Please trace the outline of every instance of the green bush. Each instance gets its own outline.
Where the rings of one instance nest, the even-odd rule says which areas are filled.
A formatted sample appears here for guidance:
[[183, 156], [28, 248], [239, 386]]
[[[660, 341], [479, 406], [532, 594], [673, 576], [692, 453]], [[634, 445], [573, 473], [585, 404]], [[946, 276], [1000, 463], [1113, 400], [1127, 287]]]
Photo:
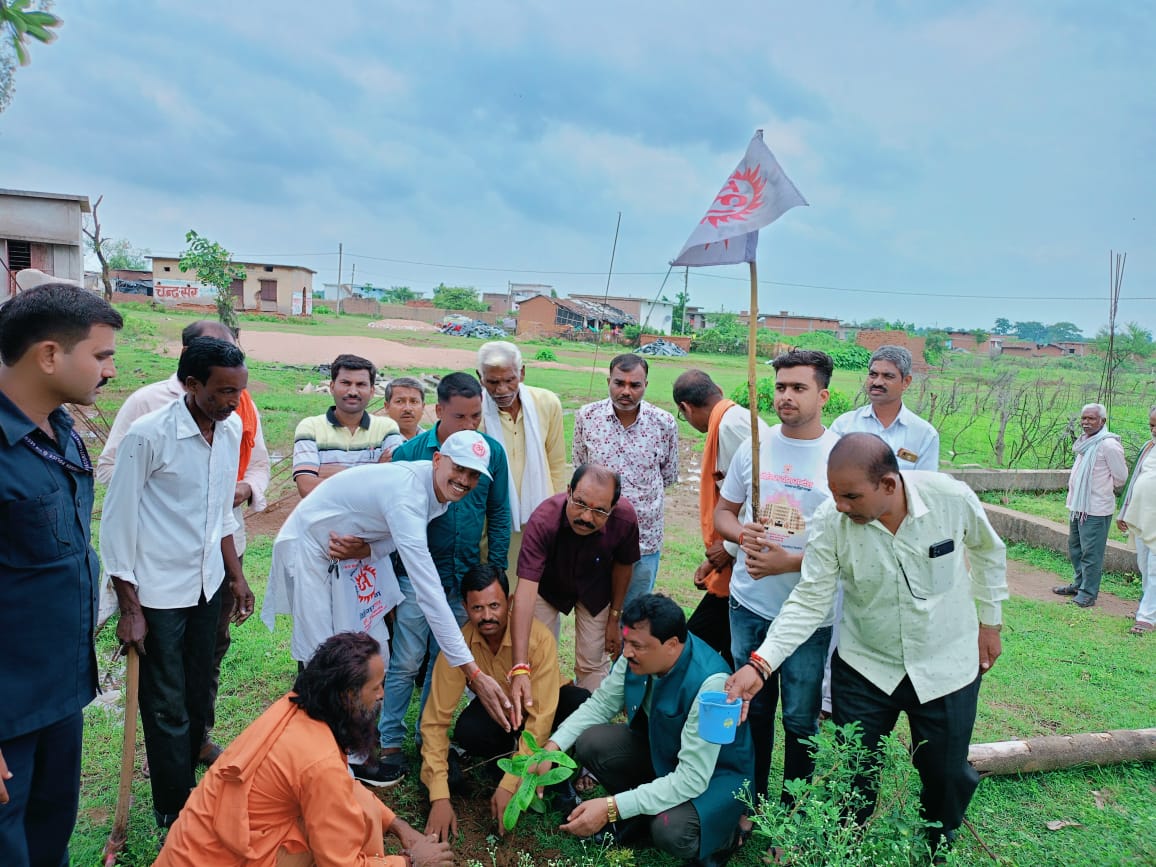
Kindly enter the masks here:
[[[851, 399], [836, 389], [829, 389], [829, 399], [823, 410], [823, 417], [832, 419], [852, 409]], [[775, 381], [769, 377], [758, 381], [757, 387], [758, 399], [758, 411], [761, 413], [774, 414], [774, 401]], [[730, 399], [744, 407], [749, 408], [748, 389], [747, 382], [737, 386], [730, 395]]]
[[534, 359], [538, 361], [558, 362], [558, 358], [552, 350], [548, 349], [541, 349], [535, 354]]
[[332, 311], [328, 306], [319, 304], [314, 304], [312, 310], [313, 314], [318, 315], [331, 315]]
[[777, 794], [772, 798], [760, 797], [758, 805], [752, 803], [748, 788], [741, 796], [755, 828], [755, 834], [783, 850], [783, 862], [798, 867], [853, 867], [905, 867], [928, 864], [931, 859], [925, 831], [933, 826], [921, 819], [917, 780], [908, 748], [893, 731], [881, 741], [879, 773], [880, 793], [876, 810], [862, 827], [855, 822], [855, 811], [866, 804], [866, 797], [853, 783], [856, 775], [869, 769], [872, 756], [862, 744], [859, 723], [854, 722], [840, 728], [825, 722], [819, 733], [805, 742], [814, 749], [816, 766], [813, 780], [795, 780], [785, 783], [795, 800], [793, 806], [782, 805]]

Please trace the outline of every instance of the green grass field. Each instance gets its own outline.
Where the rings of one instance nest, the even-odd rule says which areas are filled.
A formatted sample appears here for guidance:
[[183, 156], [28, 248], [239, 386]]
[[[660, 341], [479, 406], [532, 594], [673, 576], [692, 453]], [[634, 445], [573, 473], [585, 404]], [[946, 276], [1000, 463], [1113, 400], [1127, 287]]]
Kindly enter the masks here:
[[[1004, 654], [983, 685], [975, 741], [1156, 726], [1156, 644], [1125, 634], [1121, 620], [1094, 609], [1089, 611], [1014, 598], [1005, 605]], [[978, 835], [1004, 865], [1135, 865], [1156, 863], [1156, 767], [1151, 762], [983, 780], [968, 813]], [[112, 823], [124, 708], [120, 695], [124, 663], [109, 664], [115, 645], [111, 623], [98, 638], [98, 654], [105, 676], [107, 694], [87, 710], [81, 812], [71, 851], [74, 865], [95, 865]], [[296, 669], [288, 653], [289, 623], [283, 619], [272, 634], [255, 618], [234, 632], [234, 642], [223, 668], [216, 739], [225, 744], [291, 685]], [[588, 851], [555, 829], [556, 817], [527, 816], [512, 835], [500, 841], [488, 838], [494, 829], [484, 820], [486, 795], [478, 804], [464, 805], [462, 852], [483, 865], [609, 864], [674, 865], [651, 849], [628, 853]], [[157, 352], [191, 317], [132, 308], [118, 351], [119, 377], [106, 391], [101, 408], [109, 421], [122, 398], [138, 386], [170, 375], [175, 359]], [[329, 405], [325, 395], [300, 395], [299, 388], [318, 374], [284, 365], [254, 363], [250, 377], [272, 453], [288, 454], [295, 420]], [[670, 387], [677, 374], [691, 365], [706, 369], [728, 392], [746, 377], [743, 358], [713, 356], [652, 361], [648, 399], [671, 410]], [[689, 610], [698, 600], [689, 577], [700, 556], [701, 541], [676, 524], [666, 538], [658, 585]], [[604, 379], [585, 372], [534, 367], [529, 362], [527, 382], [557, 390], [567, 410], [605, 395]], [[128, 843], [121, 864], [150, 865], [157, 851], [147, 782], [137, 773]], [[415, 826], [424, 825], [426, 805], [415, 775], [385, 795], [388, 803]], [[263, 595], [271, 548], [270, 537], [252, 538], [245, 560], [247, 574], [259, 598]], [[295, 324], [296, 330], [337, 335], [363, 331], [364, 322], [324, 317], [312, 325]], [[980, 843], [965, 831], [953, 856], [956, 864], [977, 865], [991, 863]], [[592, 346], [546, 344], [562, 362], [588, 366], [595, 356]], [[426, 345], [477, 346], [466, 339], [441, 336], [382, 333], [382, 337]], [[861, 374], [838, 372], [835, 386], [849, 395], [857, 390]], [[732, 860], [735, 865], [759, 865], [761, 855], [751, 843]], [[282, 323], [242, 321], [245, 330], [286, 330]], [[1053, 832], [1045, 825], [1056, 819], [1079, 823]], [[1014, 551], [1015, 555], [1044, 562], [1037, 550]], [[529, 360], [540, 346], [528, 343], [522, 350]], [[683, 423], [683, 437], [698, 437]], [[571, 651], [564, 633], [563, 655]]]

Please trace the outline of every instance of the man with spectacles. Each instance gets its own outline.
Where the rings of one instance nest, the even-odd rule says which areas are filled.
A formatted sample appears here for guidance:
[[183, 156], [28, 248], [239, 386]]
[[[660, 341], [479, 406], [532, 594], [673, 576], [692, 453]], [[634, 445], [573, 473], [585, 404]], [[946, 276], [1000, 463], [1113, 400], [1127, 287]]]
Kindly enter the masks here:
[[[981, 678], [1000, 657], [1001, 600], [1008, 598], [1005, 546], [991, 526], [975, 494], [965, 484], [933, 471], [902, 471], [889, 444], [875, 434], [846, 434], [831, 450], [826, 468], [831, 498], [816, 510], [802, 563], [802, 575], [756, 652], [727, 682], [728, 696], [752, 700], [779, 666], [826, 620], [839, 585], [844, 589], [838, 648], [832, 662], [833, 719], [836, 725], [859, 722], [865, 747], [874, 752], [881, 737], [895, 727], [900, 711], [908, 715], [914, 749], [913, 762], [921, 777], [922, 818], [941, 827], [928, 829], [930, 850], [953, 838], [980, 778], [967, 761]], [[864, 823], [875, 808], [875, 783], [863, 775], [855, 783], [867, 797], [856, 818]]]
[[[576, 469], [567, 491], [548, 498], [536, 508], [525, 525], [522, 545], [517, 564], [518, 583], [514, 598], [512, 641], [514, 665], [527, 664], [532, 620], [536, 618], [550, 628], [557, 640], [560, 628], [560, 614], [575, 611], [575, 679], [579, 687], [594, 691], [610, 670], [610, 656], [619, 652], [621, 641], [619, 618], [634, 564], [640, 559], [638, 519], [632, 504], [621, 496], [621, 482], [617, 474], [600, 464], [583, 464]], [[524, 708], [533, 706], [527, 677], [514, 678], [510, 697]]]

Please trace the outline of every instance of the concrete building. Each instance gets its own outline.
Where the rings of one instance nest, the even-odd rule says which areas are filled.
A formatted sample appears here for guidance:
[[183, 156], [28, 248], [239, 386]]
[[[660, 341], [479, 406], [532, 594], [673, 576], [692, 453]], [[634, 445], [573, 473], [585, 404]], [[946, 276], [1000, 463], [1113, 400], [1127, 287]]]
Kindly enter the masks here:
[[514, 283], [510, 282], [506, 292], [483, 292], [481, 296], [482, 302], [488, 305], [490, 312], [503, 316], [510, 311], [518, 311], [522, 302], [537, 295], [551, 297], [555, 294], [553, 285], [544, 284]]
[[79, 281], [84, 279], [82, 215], [92, 212], [87, 196], [4, 189], [0, 189], [0, 256], [6, 278], [0, 296], [14, 292], [13, 274], [25, 268], [35, 268], [54, 276]]
[[668, 301], [647, 299], [627, 296], [577, 295], [571, 294], [570, 300], [610, 305], [624, 312], [634, 318], [634, 324], [643, 325], [664, 334], [672, 334], [674, 304]]
[[[236, 300], [236, 309], [257, 312], [279, 313], [286, 315], [310, 315], [312, 310], [314, 270], [300, 266], [237, 262], [245, 272], [245, 280], [234, 280], [231, 288]], [[216, 292], [213, 287], [200, 283], [195, 270], [180, 272], [178, 258], [152, 257], [153, 295], [155, 300], [168, 304], [188, 303], [209, 305], [215, 303]]]

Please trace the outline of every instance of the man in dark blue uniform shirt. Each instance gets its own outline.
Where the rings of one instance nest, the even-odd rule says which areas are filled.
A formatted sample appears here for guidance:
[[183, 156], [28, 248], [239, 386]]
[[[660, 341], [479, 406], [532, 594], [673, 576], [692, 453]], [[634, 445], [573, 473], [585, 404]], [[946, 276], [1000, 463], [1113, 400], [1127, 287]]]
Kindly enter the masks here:
[[68, 864], [68, 844], [75, 821], [79, 795], [83, 710], [97, 691], [97, 669], [93, 646], [99, 566], [90, 542], [93, 485], [92, 463], [63, 403], [92, 405], [102, 384], [114, 375], [115, 331], [122, 327], [122, 317], [101, 297], [69, 283], [48, 283], [18, 294], [0, 309], [0, 515], [0, 733], [0, 863], [8, 867], [57, 867]]

